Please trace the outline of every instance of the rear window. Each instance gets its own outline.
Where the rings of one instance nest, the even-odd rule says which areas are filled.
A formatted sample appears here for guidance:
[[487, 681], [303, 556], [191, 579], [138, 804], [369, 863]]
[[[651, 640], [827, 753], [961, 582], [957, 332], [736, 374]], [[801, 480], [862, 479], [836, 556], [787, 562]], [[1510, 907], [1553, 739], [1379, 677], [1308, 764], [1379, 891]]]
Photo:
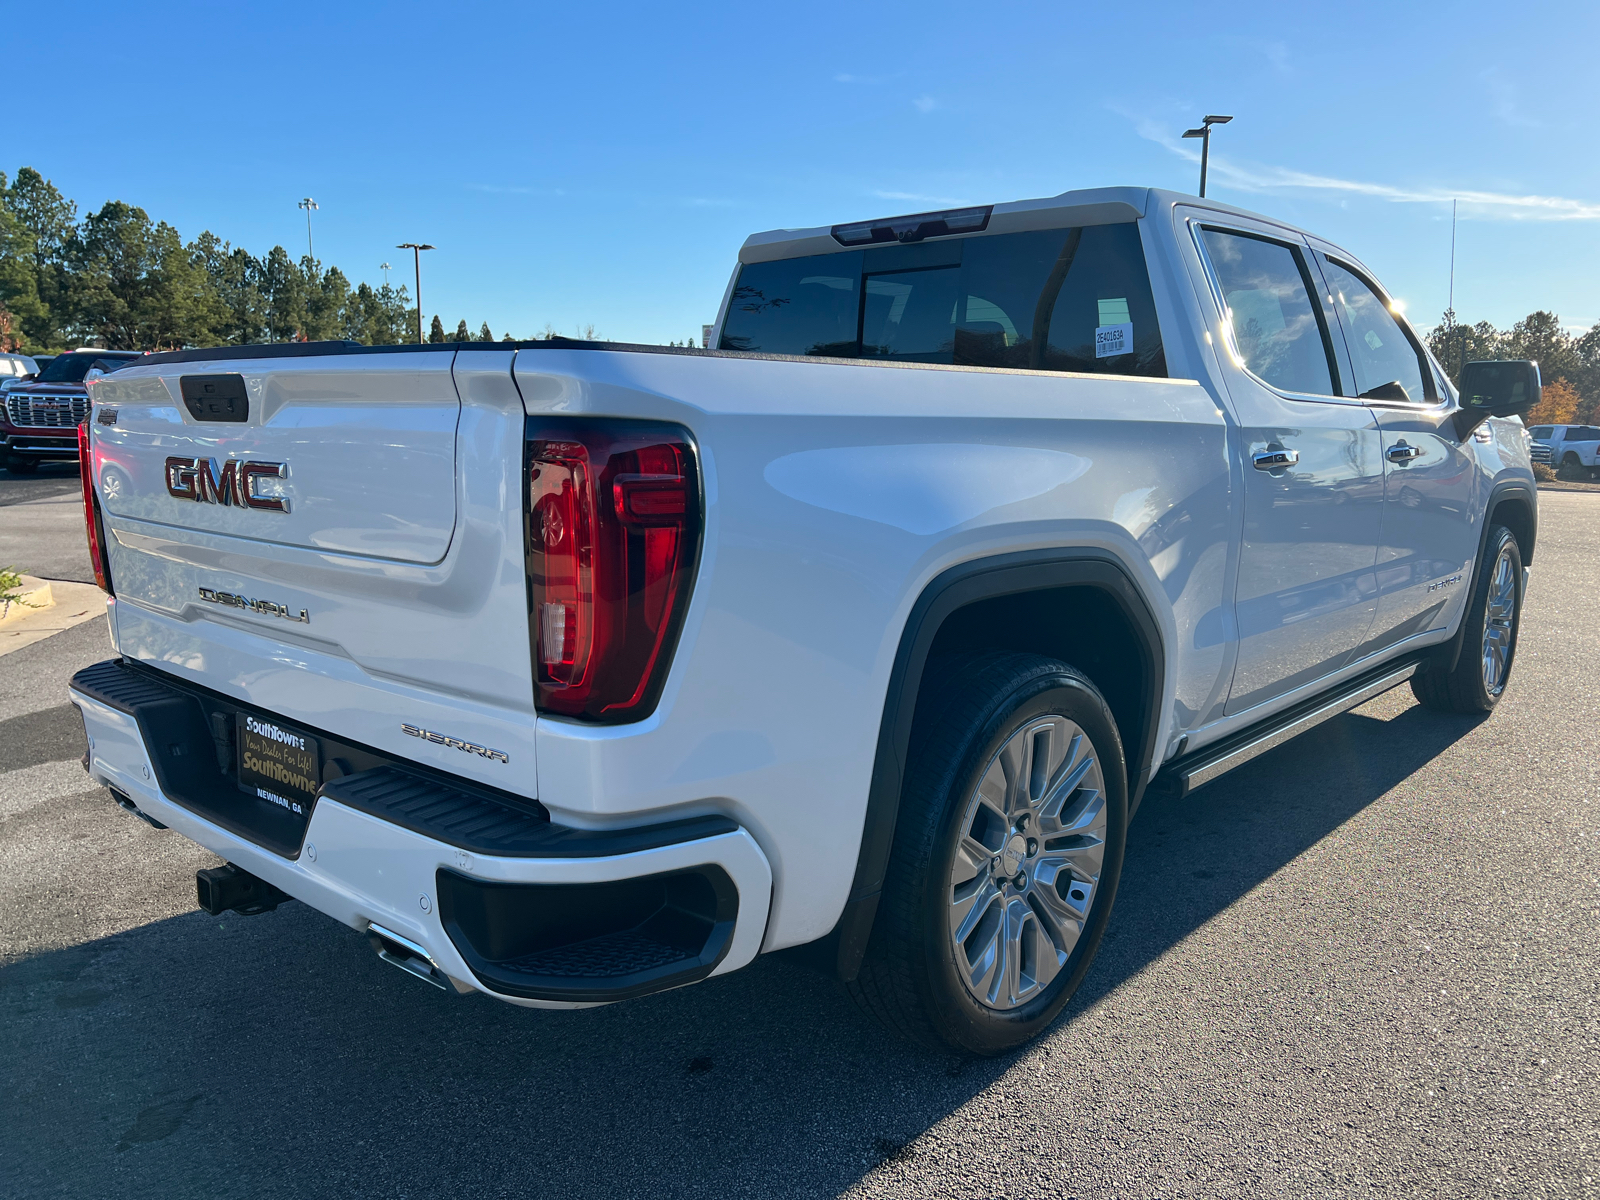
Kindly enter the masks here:
[[1600, 439], [1600, 428], [1592, 426], [1574, 426], [1567, 428], [1564, 440], [1575, 441], [1584, 441]]
[[104, 372], [111, 372], [133, 360], [126, 358], [110, 358], [98, 355], [73, 353], [59, 356], [49, 363], [38, 376], [39, 382], [56, 383], [81, 383], [91, 369], [98, 367]]
[[1167, 370], [1144, 257], [1136, 225], [1128, 223], [917, 243], [745, 265], [739, 270], [719, 348], [796, 356], [865, 357], [899, 361], [1165, 377]]

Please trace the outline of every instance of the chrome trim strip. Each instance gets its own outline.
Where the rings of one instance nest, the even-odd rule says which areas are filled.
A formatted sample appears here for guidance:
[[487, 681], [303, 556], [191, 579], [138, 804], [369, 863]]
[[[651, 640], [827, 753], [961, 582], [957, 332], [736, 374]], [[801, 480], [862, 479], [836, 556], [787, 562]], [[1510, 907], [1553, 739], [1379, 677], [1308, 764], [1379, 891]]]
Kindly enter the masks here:
[[1315, 726], [1347, 711], [1405, 682], [1417, 671], [1417, 663], [1409, 663], [1359, 688], [1336, 697], [1312, 711], [1264, 733], [1243, 745], [1226, 750], [1187, 768], [1180, 768], [1176, 773], [1182, 792], [1187, 793], [1282, 744]]

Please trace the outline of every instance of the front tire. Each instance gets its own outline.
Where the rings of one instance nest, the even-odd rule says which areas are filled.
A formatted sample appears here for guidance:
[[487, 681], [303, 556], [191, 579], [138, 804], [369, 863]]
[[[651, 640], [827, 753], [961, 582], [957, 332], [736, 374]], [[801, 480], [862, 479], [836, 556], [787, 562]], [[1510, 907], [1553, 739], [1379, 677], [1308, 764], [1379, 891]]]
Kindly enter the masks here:
[[30, 457], [12, 456], [7, 463], [7, 468], [13, 475], [30, 475], [36, 472], [40, 462], [38, 458]]
[[1127, 831], [1127, 781], [1121, 741], [1106, 701], [1088, 679], [1067, 664], [1036, 655], [999, 653], [929, 664], [940, 677], [920, 698], [889, 868], [865, 961], [849, 990], [858, 1003], [895, 1032], [922, 1045], [984, 1055], [999, 1054], [1033, 1038], [1055, 1019], [1085, 976], [1104, 932], [1120, 875]]
[[1465, 624], [1461, 649], [1454, 671], [1445, 672], [1438, 664], [1411, 678], [1412, 693], [1425, 706], [1438, 711], [1461, 713], [1486, 713], [1492, 711], [1503, 695], [1515, 657], [1523, 599], [1523, 566], [1518, 541], [1508, 528], [1494, 525], [1489, 530], [1485, 552], [1463, 620]]

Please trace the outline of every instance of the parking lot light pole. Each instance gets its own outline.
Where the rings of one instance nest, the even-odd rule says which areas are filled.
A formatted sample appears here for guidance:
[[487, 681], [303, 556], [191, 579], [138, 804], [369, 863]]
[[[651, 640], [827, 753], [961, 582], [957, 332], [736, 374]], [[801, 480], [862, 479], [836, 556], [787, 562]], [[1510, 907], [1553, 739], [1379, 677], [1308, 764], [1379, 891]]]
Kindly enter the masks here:
[[402, 243], [396, 247], [413, 249], [414, 256], [417, 315], [417, 340], [419, 345], [424, 343], [422, 306], [420, 296], [420, 252], [436, 248], [430, 244]]
[[1206, 196], [1206, 189], [1210, 130], [1212, 125], [1228, 123], [1234, 118], [1230, 115], [1208, 115], [1203, 118], [1201, 127], [1184, 131], [1182, 138], [1200, 138], [1202, 142], [1202, 154], [1199, 195], [1202, 199]]
[[311, 197], [305, 197], [296, 206], [306, 211], [308, 242], [308, 258], [315, 260], [312, 245], [311, 211], [319, 209], [319, 205]]

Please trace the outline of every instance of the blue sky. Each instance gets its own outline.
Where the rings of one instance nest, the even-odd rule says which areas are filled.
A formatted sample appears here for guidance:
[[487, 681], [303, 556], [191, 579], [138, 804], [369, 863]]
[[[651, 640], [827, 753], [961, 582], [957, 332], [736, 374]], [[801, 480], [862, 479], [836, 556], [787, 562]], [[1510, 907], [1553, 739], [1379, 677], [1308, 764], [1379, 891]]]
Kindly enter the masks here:
[[424, 257], [424, 311], [521, 336], [590, 323], [611, 338], [653, 342], [685, 339], [714, 317], [739, 244], [748, 233], [1117, 184], [1196, 188], [1195, 143], [1176, 136], [1205, 112], [1237, 116], [1213, 140], [1211, 195], [1299, 223], [1361, 255], [1424, 328], [1445, 308], [1450, 258], [1450, 197], [1461, 197], [1454, 300], [1460, 317], [1505, 325], [1535, 308], [1554, 308], [1572, 328], [1600, 322], [1600, 161], [1594, 95], [1600, 4], [1236, 4], [754, 4], [234, 5], [78, 4], [69, 23], [43, 4], [8, 9], [11, 42], [37, 55], [38, 73], [12, 58], [1, 168], [35, 165], [85, 209], [123, 198], [195, 237], [204, 227], [259, 254], [275, 243], [305, 252], [304, 196], [314, 196], [317, 256], [375, 284], [386, 260], [409, 282], [408, 239], [439, 246]]

